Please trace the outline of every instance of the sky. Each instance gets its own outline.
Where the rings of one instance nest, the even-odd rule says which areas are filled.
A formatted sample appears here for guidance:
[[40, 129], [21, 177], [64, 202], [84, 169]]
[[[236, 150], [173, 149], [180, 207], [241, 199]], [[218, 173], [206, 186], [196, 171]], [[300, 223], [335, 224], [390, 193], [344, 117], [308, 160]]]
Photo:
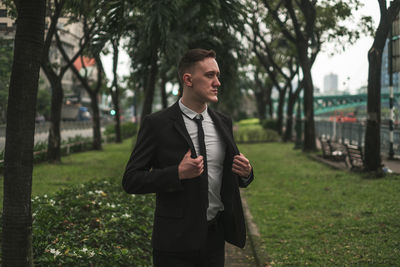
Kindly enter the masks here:
[[[354, 45], [348, 46], [344, 52], [333, 56], [331, 55], [333, 51], [329, 46], [324, 46], [322, 50], [318, 55], [312, 69], [313, 81], [316, 86], [323, 90], [323, 79], [325, 75], [333, 73], [338, 75], [338, 84], [339, 90], [344, 91], [353, 92], [362, 86], [367, 86], [368, 70], [368, 64], [367, 53], [373, 42], [373, 38], [371, 37], [362, 36]], [[368, 15], [372, 17], [376, 28], [378, 24], [380, 16], [378, 1], [374, 0], [363, 1], [365, 5], [354, 14], [357, 18], [361, 15]], [[129, 74], [129, 57], [125, 51], [120, 51], [119, 74], [120, 77]], [[110, 54], [104, 57], [105, 63], [105, 71], [107, 76], [111, 81], [112, 77], [112, 56]]]
[[[373, 37], [362, 36], [354, 45], [350, 46], [342, 53], [331, 56], [330, 55], [333, 51], [326, 47], [325, 51], [319, 53], [314, 64], [312, 69], [313, 81], [316, 86], [323, 90], [323, 80], [324, 76], [330, 73], [338, 74], [338, 84], [339, 90], [343, 90], [353, 92], [360, 87], [367, 85], [368, 71], [368, 63], [367, 54], [373, 42]], [[358, 10], [356, 16], [363, 15], [368, 15], [372, 17], [376, 28], [379, 22], [380, 16], [378, 1], [374, 0], [370, 0], [368, 1], [364, 1], [365, 6]]]

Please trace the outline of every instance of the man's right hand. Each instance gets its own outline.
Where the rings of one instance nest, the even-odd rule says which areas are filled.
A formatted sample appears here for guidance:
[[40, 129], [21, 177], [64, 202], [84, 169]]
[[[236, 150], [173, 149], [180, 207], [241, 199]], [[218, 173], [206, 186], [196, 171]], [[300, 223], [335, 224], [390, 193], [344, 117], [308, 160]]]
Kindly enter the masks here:
[[204, 169], [203, 156], [199, 156], [196, 158], [191, 158], [191, 152], [189, 148], [189, 151], [185, 154], [178, 167], [179, 180], [180, 179], [189, 179], [197, 177], [202, 173]]

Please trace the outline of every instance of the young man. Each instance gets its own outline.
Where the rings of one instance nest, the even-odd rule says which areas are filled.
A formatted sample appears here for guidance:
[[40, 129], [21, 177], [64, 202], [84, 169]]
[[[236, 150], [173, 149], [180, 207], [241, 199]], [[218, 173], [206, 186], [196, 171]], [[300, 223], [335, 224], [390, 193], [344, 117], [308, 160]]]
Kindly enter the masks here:
[[246, 235], [240, 196], [239, 187], [246, 187], [253, 179], [253, 171], [248, 159], [239, 152], [233, 138], [231, 119], [209, 108], [206, 103], [218, 101], [219, 71], [214, 50], [191, 49], [180, 60], [178, 71], [183, 87], [183, 94], [181, 99], [169, 108], [145, 117], [138, 134], [137, 142], [127, 165], [122, 183], [125, 191], [132, 194], [156, 193], [156, 206], [152, 241], [154, 266], [166, 266], [171, 267], [180, 266], [189, 267], [193, 266], [220, 267], [224, 266], [224, 247], [225, 241], [244, 248]]

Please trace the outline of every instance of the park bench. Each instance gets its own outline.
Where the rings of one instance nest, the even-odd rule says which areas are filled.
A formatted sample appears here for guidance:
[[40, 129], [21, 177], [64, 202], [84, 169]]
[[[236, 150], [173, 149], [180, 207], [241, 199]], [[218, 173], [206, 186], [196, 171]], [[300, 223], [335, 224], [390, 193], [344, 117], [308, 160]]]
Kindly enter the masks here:
[[364, 169], [365, 165], [364, 156], [361, 146], [357, 145], [353, 145], [347, 144], [345, 145], [346, 147], [348, 160], [351, 166], [351, 169], [360, 169], [360, 170]]
[[329, 159], [337, 161], [344, 161], [347, 166], [346, 157], [346, 148], [341, 144], [332, 142], [331, 140], [320, 137], [319, 139], [321, 146], [323, 157]]

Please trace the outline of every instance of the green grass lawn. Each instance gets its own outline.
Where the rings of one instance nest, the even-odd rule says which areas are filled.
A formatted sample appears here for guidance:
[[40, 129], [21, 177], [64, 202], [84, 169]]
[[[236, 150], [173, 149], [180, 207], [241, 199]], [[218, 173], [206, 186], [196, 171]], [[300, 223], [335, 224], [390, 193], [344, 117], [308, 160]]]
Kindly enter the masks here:
[[[32, 196], [47, 194], [51, 194], [59, 190], [72, 185], [80, 184], [93, 180], [115, 178], [119, 184], [122, 180], [122, 176], [124, 171], [132, 149], [132, 139], [127, 139], [121, 144], [110, 144], [104, 145], [102, 151], [91, 151], [72, 154], [68, 156], [62, 157], [62, 164], [54, 164], [42, 163], [34, 165], [32, 183]], [[3, 181], [0, 184], [0, 205], [2, 208], [3, 194]]]
[[[399, 265], [400, 260], [400, 176], [388, 176], [382, 179], [371, 179], [363, 175], [335, 170], [309, 159], [303, 152], [293, 150], [293, 144], [265, 143], [264, 144], [240, 145], [241, 151], [251, 160], [255, 170], [256, 179], [245, 192], [250, 208], [261, 234], [262, 244], [269, 257], [270, 264], [277, 265], [349, 266], [354, 265], [389, 266]], [[117, 183], [121, 182], [123, 171], [132, 149], [132, 140], [128, 139], [122, 144], [106, 144], [103, 151], [92, 151], [75, 154], [62, 158], [62, 164], [52, 165], [45, 163], [35, 165], [33, 175], [33, 196], [46, 194], [50, 195], [61, 189], [93, 180], [111, 179]], [[2, 201], [2, 183], [0, 183], [0, 201]]]
[[263, 246], [269, 257], [270, 264], [278, 266], [286, 265], [301, 266], [305, 265], [320, 266], [351, 266], [355, 265], [388, 266], [398, 266], [400, 258], [400, 176], [388, 176], [382, 179], [371, 179], [364, 175], [335, 170], [310, 159], [303, 153], [293, 149], [293, 144], [267, 143], [263, 144], [245, 145], [240, 146], [242, 152], [251, 160], [255, 170], [255, 180], [244, 192], [256, 224], [260, 231]]

